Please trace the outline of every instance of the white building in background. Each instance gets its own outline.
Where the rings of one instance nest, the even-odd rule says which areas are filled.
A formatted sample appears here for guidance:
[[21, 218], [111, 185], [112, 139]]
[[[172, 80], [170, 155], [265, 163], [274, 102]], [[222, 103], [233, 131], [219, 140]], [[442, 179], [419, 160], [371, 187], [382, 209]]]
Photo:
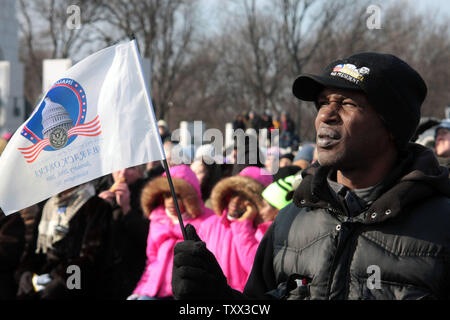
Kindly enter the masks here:
[[7, 131], [12, 133], [25, 121], [25, 103], [23, 89], [23, 83], [24, 67], [19, 61], [19, 25], [17, 19], [16, 4], [17, 0], [1, 0], [0, 22], [0, 133]]

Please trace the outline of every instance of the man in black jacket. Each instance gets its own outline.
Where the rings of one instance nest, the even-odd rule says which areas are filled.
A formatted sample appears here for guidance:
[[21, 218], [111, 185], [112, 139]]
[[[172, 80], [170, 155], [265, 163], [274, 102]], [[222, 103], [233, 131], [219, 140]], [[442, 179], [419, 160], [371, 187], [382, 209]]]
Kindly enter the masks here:
[[321, 75], [301, 74], [293, 84], [293, 93], [298, 99], [315, 102], [318, 110], [316, 120], [318, 163], [302, 172], [303, 180], [294, 195], [294, 203], [284, 208], [266, 233], [258, 249], [250, 276], [243, 293], [230, 289], [214, 258], [206, 249], [191, 227], [187, 227], [189, 240], [175, 246], [173, 277], [173, 290], [176, 298], [242, 299], [246, 298], [271, 299], [448, 299], [450, 295], [450, 185], [447, 168], [440, 166], [431, 150], [409, 142], [419, 122], [421, 106], [426, 96], [427, 88], [419, 74], [403, 61], [393, 55], [374, 53], [361, 53], [334, 62], [327, 66]]

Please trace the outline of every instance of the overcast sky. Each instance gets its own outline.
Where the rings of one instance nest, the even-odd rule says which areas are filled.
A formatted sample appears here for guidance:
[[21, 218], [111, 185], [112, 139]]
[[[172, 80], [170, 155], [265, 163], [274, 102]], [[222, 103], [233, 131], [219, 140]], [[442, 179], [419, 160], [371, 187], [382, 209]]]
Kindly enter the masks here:
[[434, 9], [436, 8], [440, 10], [441, 13], [450, 16], [450, 1], [448, 0], [408, 0], [422, 10], [426, 10], [431, 8]]
[[[438, 19], [450, 21], [450, 0], [374, 0], [369, 3], [378, 5], [382, 8], [385, 3], [407, 3], [411, 6], [424, 13], [428, 12]], [[199, 0], [200, 8], [203, 14], [202, 24], [213, 29], [217, 24], [218, 19], [223, 12], [224, 0]], [[264, 4], [265, 0], [258, 0], [257, 4], [259, 5]], [[238, 0], [233, 3], [238, 4]], [[231, 2], [230, 0], [226, 0]]]

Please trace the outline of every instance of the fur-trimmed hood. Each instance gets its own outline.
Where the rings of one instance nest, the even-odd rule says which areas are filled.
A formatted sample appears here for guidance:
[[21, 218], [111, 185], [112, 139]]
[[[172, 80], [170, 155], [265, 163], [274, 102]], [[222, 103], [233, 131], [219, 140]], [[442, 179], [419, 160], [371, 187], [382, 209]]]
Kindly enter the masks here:
[[253, 202], [259, 211], [261, 210], [263, 206], [261, 194], [264, 188], [264, 186], [258, 182], [251, 178], [244, 176], [240, 176], [239, 175], [225, 178], [218, 182], [211, 192], [211, 198], [212, 206], [214, 211], [218, 216], [222, 215], [223, 210], [227, 208], [230, 197], [233, 192], [237, 192], [241, 194]]
[[[193, 217], [197, 217], [203, 212], [204, 204], [201, 198], [200, 186], [197, 178], [194, 172], [186, 165], [180, 165], [169, 168], [176, 194], [179, 195], [187, 212]], [[166, 175], [152, 179], [143, 189], [141, 196], [141, 205], [144, 213], [148, 217], [154, 209], [162, 204], [163, 201], [162, 194], [171, 192]]]

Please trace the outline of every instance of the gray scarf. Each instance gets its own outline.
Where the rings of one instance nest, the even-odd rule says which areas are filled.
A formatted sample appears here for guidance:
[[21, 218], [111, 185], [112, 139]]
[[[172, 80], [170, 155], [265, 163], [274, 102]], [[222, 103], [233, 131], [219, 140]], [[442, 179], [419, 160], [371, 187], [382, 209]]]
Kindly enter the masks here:
[[53, 244], [64, 238], [68, 231], [69, 227], [69, 223], [72, 218], [78, 211], [89, 199], [95, 195], [95, 190], [92, 184], [88, 183], [79, 186], [72, 190], [66, 193], [61, 193], [54, 196], [49, 199], [44, 206], [41, 220], [38, 227], [38, 235], [36, 253], [41, 252], [45, 254], [48, 250], [53, 248]]

